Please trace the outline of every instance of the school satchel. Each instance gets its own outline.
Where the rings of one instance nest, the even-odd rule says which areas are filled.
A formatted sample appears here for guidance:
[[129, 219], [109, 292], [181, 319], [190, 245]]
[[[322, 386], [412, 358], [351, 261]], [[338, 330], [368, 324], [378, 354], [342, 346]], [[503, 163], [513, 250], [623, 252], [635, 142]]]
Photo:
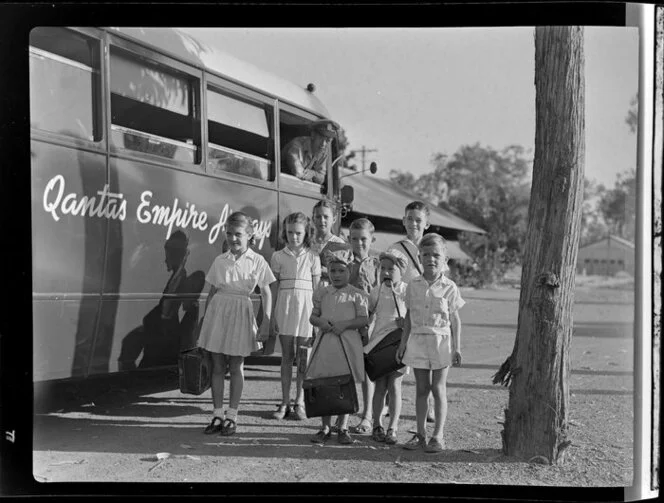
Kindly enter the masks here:
[[404, 364], [397, 361], [396, 356], [401, 340], [403, 330], [398, 328], [387, 334], [369, 353], [364, 355], [365, 371], [370, 380], [374, 382], [378, 379], [405, 366]]
[[354, 380], [351, 374], [345, 374], [345, 375], [304, 380], [303, 384], [305, 404], [305, 411], [308, 418], [315, 417], [339, 415], [357, 413], [359, 409], [359, 404]]
[[[179, 352], [178, 361], [179, 385], [181, 393], [199, 395], [209, 389], [211, 385], [212, 363], [208, 352], [202, 348], [198, 347]], [[202, 324], [202, 319], [195, 330], [200, 331]], [[197, 333], [194, 340], [199, 339]]]
[[[400, 327], [387, 334], [370, 352], [364, 355], [365, 371], [370, 380], [374, 382], [378, 379], [405, 366], [403, 363], [397, 361], [396, 357], [401, 340], [403, 331]], [[391, 288], [392, 294], [397, 312], [398, 316], [401, 317], [401, 315], [395, 293], [393, 288]]]
[[[342, 349], [349, 368], [349, 373], [337, 376], [309, 379], [305, 377], [303, 384], [305, 407], [305, 412], [308, 418], [315, 417], [349, 414], [358, 412], [359, 408], [356, 386], [346, 352], [342, 342], [341, 344]], [[309, 366], [314, 360], [314, 351], [309, 360]], [[318, 337], [325, 336], [321, 332]], [[317, 345], [315, 351], [319, 350]]]
[[200, 395], [211, 387], [211, 362], [208, 353], [203, 349], [199, 347], [180, 352], [178, 359], [179, 382], [180, 392], [187, 394]]

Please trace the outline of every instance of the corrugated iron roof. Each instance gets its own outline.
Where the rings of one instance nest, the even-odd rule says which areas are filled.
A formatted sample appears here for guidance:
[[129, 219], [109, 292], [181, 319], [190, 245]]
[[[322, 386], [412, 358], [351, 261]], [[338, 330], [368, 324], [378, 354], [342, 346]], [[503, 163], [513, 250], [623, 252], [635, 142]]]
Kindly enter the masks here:
[[[368, 175], [360, 174], [344, 180], [343, 184], [352, 186], [354, 190], [353, 212], [381, 217], [387, 217], [402, 220], [406, 205], [415, 200], [424, 200], [420, 196], [411, 193], [396, 185], [391, 181]], [[459, 217], [430, 203], [431, 217], [430, 224], [446, 228], [482, 234], [486, 234], [486, 231]]]
[[579, 248], [579, 250], [582, 250], [592, 246], [596, 246], [605, 242], [614, 241], [627, 247], [634, 249], [635, 248], [635, 244], [623, 238], [613, 235], [608, 235], [608, 236], [587, 244], [584, 246]]

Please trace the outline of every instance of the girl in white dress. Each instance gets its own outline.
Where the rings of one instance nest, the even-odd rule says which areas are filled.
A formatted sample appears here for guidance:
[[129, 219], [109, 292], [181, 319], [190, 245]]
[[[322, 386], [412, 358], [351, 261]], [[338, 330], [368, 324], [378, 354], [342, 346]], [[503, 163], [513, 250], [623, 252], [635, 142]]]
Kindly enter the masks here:
[[[226, 226], [226, 241], [229, 249], [215, 259], [206, 277], [206, 282], [211, 285], [199, 338], [198, 345], [210, 353], [212, 362], [211, 390], [214, 408], [212, 421], [205, 429], [206, 434], [219, 433], [224, 436], [233, 435], [236, 430], [237, 413], [244, 383], [243, 366], [244, 358], [258, 349], [257, 332], [262, 341], [269, 336], [272, 301], [270, 285], [275, 279], [266, 260], [247, 246], [253, 242], [254, 230], [252, 219], [242, 212], [235, 212], [229, 216]], [[250, 295], [258, 285], [260, 289], [264, 314], [259, 333]], [[230, 369], [229, 409], [223, 415], [224, 377], [227, 363]]]
[[[283, 249], [273, 253], [271, 260], [271, 267], [277, 281], [273, 285], [275, 302], [272, 332], [279, 335], [275, 352], [282, 354], [281, 367], [282, 402], [272, 416], [276, 419], [282, 419], [292, 413], [298, 421], [306, 419], [304, 404], [304, 392], [302, 387], [312, 333], [312, 327], [309, 320], [313, 307], [312, 292], [317, 288], [321, 272], [320, 258], [310, 248], [310, 219], [300, 211], [285, 217], [281, 238], [288, 244]], [[295, 407], [290, 409], [290, 394], [293, 363], [297, 359]]]

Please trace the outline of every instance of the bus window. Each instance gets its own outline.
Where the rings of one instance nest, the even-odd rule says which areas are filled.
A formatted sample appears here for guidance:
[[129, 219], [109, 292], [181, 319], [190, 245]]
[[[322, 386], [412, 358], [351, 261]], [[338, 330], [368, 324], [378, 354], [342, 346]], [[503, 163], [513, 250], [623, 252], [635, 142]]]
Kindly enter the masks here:
[[273, 141], [270, 134], [271, 113], [268, 107], [252, 104], [220, 93], [208, 87], [207, 94], [208, 141], [208, 172], [215, 174], [229, 172], [263, 180], [273, 180], [274, 176], [271, 172], [273, 153]]
[[320, 193], [325, 193], [327, 185], [327, 173], [331, 164], [331, 141], [322, 141], [322, 135], [317, 140], [312, 132], [313, 120], [308, 120], [288, 112], [280, 111], [281, 179], [289, 184]]
[[196, 80], [162, 67], [146, 63], [128, 56], [112, 49], [110, 61], [111, 118], [112, 124], [111, 138], [115, 146], [122, 148], [155, 155], [179, 161], [193, 163], [197, 161], [197, 137], [194, 101], [196, 85]]
[[99, 107], [100, 99], [99, 42], [69, 30], [57, 27], [37, 27], [30, 32], [30, 113], [31, 127], [96, 142], [101, 139], [101, 133]]

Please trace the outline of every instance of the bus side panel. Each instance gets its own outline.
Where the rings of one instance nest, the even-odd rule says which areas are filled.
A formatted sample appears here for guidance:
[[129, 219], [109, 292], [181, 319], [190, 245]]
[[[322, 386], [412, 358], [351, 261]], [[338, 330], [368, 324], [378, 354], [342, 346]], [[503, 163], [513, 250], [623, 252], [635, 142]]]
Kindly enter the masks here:
[[[103, 266], [105, 236], [108, 219], [94, 215], [101, 202], [98, 192], [103, 189], [106, 178], [105, 159], [104, 155], [38, 141], [31, 141], [32, 167], [32, 235], [34, 376], [35, 381], [58, 378], [81, 377], [87, 375], [88, 364], [93, 345]], [[93, 203], [86, 208], [86, 202]]]
[[[265, 236], [259, 236], [254, 250], [260, 253], [269, 261], [276, 235], [277, 194], [275, 190], [255, 187], [170, 168], [111, 157], [110, 169], [111, 177], [117, 183], [111, 189], [123, 194], [128, 203], [127, 217], [117, 229], [109, 234], [109, 246], [99, 333], [91, 372], [115, 371], [176, 364], [178, 349], [192, 346], [192, 334], [198, 315], [196, 300], [204, 286], [204, 279], [216, 256], [221, 253], [225, 235], [218, 223], [225, 220], [231, 212], [240, 210], [259, 221], [257, 227]], [[171, 276], [166, 266], [164, 246], [168, 237], [178, 230], [187, 236], [189, 253], [184, 264], [187, 281], [173, 298], [175, 302], [188, 301], [178, 306], [176, 319], [161, 320], [159, 302]], [[168, 217], [173, 215], [179, 215], [171, 225]]]
[[87, 372], [89, 355], [91, 350], [99, 300], [96, 296], [95, 299], [88, 299], [67, 301], [59, 300], [33, 300], [33, 380], [38, 381], [76, 377], [84, 377]]
[[[90, 215], [97, 207], [101, 199], [98, 193], [104, 188], [106, 173], [104, 155], [33, 140], [31, 144], [32, 166], [32, 244], [33, 266], [33, 293], [100, 293], [104, 254], [104, 246], [107, 218]], [[89, 198], [90, 208], [85, 208], [85, 195]]]

